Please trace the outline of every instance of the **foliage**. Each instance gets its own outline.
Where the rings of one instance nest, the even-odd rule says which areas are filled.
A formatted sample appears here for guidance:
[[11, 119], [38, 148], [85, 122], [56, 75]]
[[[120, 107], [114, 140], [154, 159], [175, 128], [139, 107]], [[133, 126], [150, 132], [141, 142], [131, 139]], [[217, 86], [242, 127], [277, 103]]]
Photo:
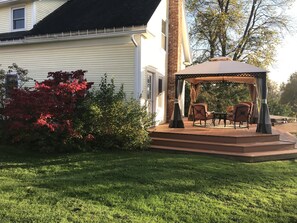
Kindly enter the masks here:
[[267, 78], [267, 90], [268, 92], [267, 97], [268, 101], [270, 101], [274, 99], [277, 100], [281, 99], [280, 98], [281, 93], [280, 90], [279, 86], [277, 82], [270, 80], [272, 79]]
[[17, 64], [14, 63], [10, 66], [9, 66], [7, 71], [0, 69], [0, 108], [4, 108], [4, 103], [6, 96], [6, 91], [9, 86], [7, 86], [6, 79], [6, 75], [8, 75], [13, 74], [17, 76], [18, 86], [18, 88], [23, 88], [25, 84], [26, 83], [31, 80], [33, 79], [29, 77], [28, 76], [28, 70], [22, 68], [17, 65]]
[[295, 161], [285, 161], [258, 163], [249, 164], [210, 156], [150, 152], [146, 151], [138, 152], [96, 152], [61, 155], [39, 154], [28, 153], [9, 147], [2, 147], [0, 149], [0, 196], [0, 221], [17, 223], [28, 222], [50, 223], [55, 222], [107, 222], [156, 222], [160, 223], [179, 222], [199, 222], [203, 223], [234, 222], [250, 223], [271, 222], [283, 223], [296, 222], [297, 218], [297, 166]]
[[196, 54], [196, 58], [197, 62], [202, 62], [210, 58], [221, 56], [229, 56], [236, 60], [245, 61], [251, 64], [262, 67], [266, 67], [273, 62], [275, 48], [280, 41], [285, 30], [290, 28], [290, 20], [286, 12], [294, 0], [253, 0], [249, 1], [243, 0], [187, 0], [187, 8], [189, 12], [190, 21], [192, 22], [190, 35], [192, 40], [192, 44]]
[[[225, 56], [231, 57], [235, 61], [243, 61], [256, 66], [265, 68], [273, 62], [276, 47], [282, 39], [282, 35], [285, 31], [290, 29], [290, 20], [286, 13], [286, 10], [294, 0], [253, 0], [249, 1], [243, 0], [187, 0], [186, 4], [189, 14], [189, 20], [191, 24], [190, 36], [194, 53], [194, 59], [197, 64], [206, 61], [210, 58]], [[210, 92], [202, 92], [203, 99], [215, 109], [225, 108], [228, 105], [232, 105], [233, 101], [232, 97], [236, 97], [235, 103], [243, 99], [250, 101], [247, 90], [244, 96], [240, 91], [246, 87], [234, 84], [231, 89], [226, 90], [222, 87], [206, 87]], [[214, 100], [218, 100], [216, 106]], [[213, 91], [221, 91], [220, 93]], [[238, 92], [241, 95], [237, 96]]]
[[153, 125], [153, 116], [147, 115], [146, 108], [141, 106], [136, 100], [126, 100], [123, 88], [122, 86], [117, 93], [113, 80], [109, 83], [106, 75], [102, 79], [98, 91], [88, 92], [93, 83], [88, 82], [84, 79], [85, 71], [80, 70], [72, 72], [49, 72], [48, 79], [41, 82], [36, 82], [34, 89], [16, 89], [11, 93], [11, 97], [7, 99], [4, 110], [2, 115], [7, 116], [6, 125], [6, 137], [12, 142], [21, 145], [26, 145], [33, 149], [38, 149], [42, 151], [66, 151], [108, 148], [130, 150], [142, 148], [147, 148], [149, 141], [149, 137], [147, 128]]
[[13, 86], [9, 86], [6, 80], [7, 75], [11, 75], [12, 74], [16, 76], [16, 80], [19, 88], [24, 88], [25, 83], [29, 82], [33, 78], [28, 77], [28, 70], [26, 70], [18, 66], [17, 64], [13, 63], [12, 65], [8, 67], [8, 70], [0, 69], [0, 134], [2, 137], [0, 137], [0, 142], [4, 141], [3, 140], [3, 136], [7, 133], [5, 127], [4, 122], [5, 117], [3, 115], [3, 111], [5, 104], [5, 99], [7, 98], [8, 92], [9, 91], [13, 90]]
[[76, 125], [77, 129], [93, 139], [89, 142], [95, 150], [101, 144], [101, 148], [129, 150], [146, 148], [148, 146], [149, 140], [147, 129], [153, 125], [153, 117], [146, 112], [146, 107], [141, 106], [138, 101], [131, 99], [126, 101], [123, 86], [117, 92], [112, 78], [109, 84], [106, 74], [100, 82], [99, 89], [91, 93], [86, 101], [83, 103], [81, 115], [77, 120]]
[[248, 101], [252, 100], [250, 98], [248, 89], [246, 85], [242, 84], [231, 83], [225, 82], [221, 82], [223, 83], [218, 83], [214, 84], [210, 83], [205, 83], [201, 84], [201, 93], [198, 95], [197, 102], [204, 102], [208, 104], [208, 110], [211, 111], [226, 111], [227, 106], [232, 106], [244, 101]]
[[75, 138], [79, 136], [73, 127], [73, 121], [78, 111], [77, 106], [84, 99], [89, 88], [91, 87], [92, 83], [87, 82], [84, 78], [85, 71], [79, 70], [72, 72], [50, 72], [48, 75], [48, 79], [42, 82], [36, 82], [34, 89], [16, 89], [11, 93], [11, 98], [6, 100], [6, 104], [4, 110], [3, 115], [9, 118], [7, 121], [7, 133], [9, 138], [11, 138], [13, 143], [24, 144], [34, 148], [38, 148], [43, 151], [54, 148], [61, 149], [66, 145], [71, 138]]
[[269, 79], [267, 79], [268, 97], [268, 102], [270, 114], [274, 115], [287, 116], [292, 116], [293, 114], [292, 107], [288, 104], [283, 104], [280, 102], [281, 96], [281, 92], [277, 83], [272, 81]]
[[288, 116], [293, 116], [294, 114], [292, 110], [290, 105], [288, 104], [281, 104], [279, 100], [280, 99], [270, 99], [272, 100], [268, 101], [269, 109], [269, 111], [271, 115]]
[[[244, 101], [251, 101], [248, 89], [245, 85], [232, 83], [220, 83], [214, 84], [206, 83], [202, 85], [201, 92], [198, 96], [197, 102], [207, 102], [209, 110], [220, 111], [226, 111], [227, 106], [231, 106]], [[293, 116], [292, 106], [288, 103], [281, 103], [281, 92], [277, 83], [267, 79], [268, 98], [268, 102], [270, 114], [274, 115], [287, 116]], [[186, 98], [189, 99], [189, 89], [190, 87], [188, 83], [186, 86]], [[189, 104], [189, 100], [185, 105], [185, 112], [188, 112]]]
[[296, 117], [297, 115], [297, 71], [290, 76], [288, 83], [283, 86], [282, 91], [280, 102], [283, 104], [289, 104], [292, 108], [292, 109]]

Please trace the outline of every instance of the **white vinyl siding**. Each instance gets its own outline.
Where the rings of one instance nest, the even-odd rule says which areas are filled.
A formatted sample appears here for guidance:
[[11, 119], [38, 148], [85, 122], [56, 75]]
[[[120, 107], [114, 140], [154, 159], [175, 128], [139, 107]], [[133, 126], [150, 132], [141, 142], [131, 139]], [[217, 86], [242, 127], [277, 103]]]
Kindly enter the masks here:
[[26, 30], [28, 30], [32, 29], [33, 26], [32, 21], [32, 3], [29, 3], [25, 5], [25, 10], [26, 16], [25, 14], [26, 22]]
[[3, 7], [5, 8], [0, 8], [0, 22], [1, 20], [0, 27], [0, 33], [4, 33], [12, 31], [10, 29], [11, 26], [10, 25], [11, 18], [10, 17], [11, 13], [10, 12], [11, 8], [9, 7]]
[[40, 21], [52, 12], [54, 11], [66, 2], [68, 1], [66, 0], [40, 0], [35, 2], [36, 12], [36, 22], [38, 22]]
[[166, 59], [167, 53], [162, 47], [162, 21], [166, 21], [167, 0], [162, 0], [151, 18], [148, 23], [147, 29], [151, 32], [153, 36], [148, 38], [142, 38], [141, 43], [141, 59], [142, 79], [143, 93], [142, 104], [147, 104], [147, 76], [150, 72], [154, 73], [153, 88], [155, 97], [154, 100], [155, 100], [154, 104], [156, 116], [155, 121], [156, 119], [157, 124], [166, 122], [166, 113], [165, 109], [166, 99], [165, 91], [159, 94], [158, 93], [158, 80], [161, 79], [163, 80], [163, 88], [166, 89], [167, 73]]
[[[0, 47], [0, 60], [3, 68], [14, 63], [25, 69], [29, 69], [29, 76], [38, 81], [43, 81], [46, 77], [48, 72], [61, 70], [68, 71], [73, 71], [78, 69], [87, 70], [87, 80], [90, 81], [95, 82], [94, 86], [96, 87], [100, 81], [102, 76], [107, 73], [108, 77], [113, 77], [115, 80], [115, 84], [119, 87], [124, 83], [124, 89], [128, 97], [132, 97], [134, 90], [134, 47], [129, 37], [121, 38], [98, 39], [74, 41], [24, 45], [4, 47]], [[33, 81], [30, 85], [34, 85]]]

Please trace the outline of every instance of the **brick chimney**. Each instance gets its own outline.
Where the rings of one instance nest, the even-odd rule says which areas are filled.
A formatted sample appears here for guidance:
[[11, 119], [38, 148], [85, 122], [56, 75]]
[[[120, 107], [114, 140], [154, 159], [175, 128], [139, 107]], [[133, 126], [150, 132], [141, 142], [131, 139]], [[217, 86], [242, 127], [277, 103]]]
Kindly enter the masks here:
[[182, 50], [181, 46], [182, 42], [182, 14], [183, 0], [168, 0], [169, 5], [168, 34], [168, 72], [167, 95], [167, 121], [169, 121], [171, 117], [174, 108], [175, 90], [175, 79], [174, 74], [181, 69], [180, 64], [181, 66], [181, 56]]

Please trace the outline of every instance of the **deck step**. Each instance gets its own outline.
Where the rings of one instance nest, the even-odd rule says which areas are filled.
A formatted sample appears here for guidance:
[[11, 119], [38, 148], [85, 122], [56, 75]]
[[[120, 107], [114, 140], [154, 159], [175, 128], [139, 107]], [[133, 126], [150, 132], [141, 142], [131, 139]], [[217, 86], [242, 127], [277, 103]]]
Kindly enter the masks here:
[[284, 134], [284, 132], [273, 129], [273, 134], [264, 134], [256, 132], [256, 125], [251, 126], [250, 129], [244, 128], [232, 129], [234, 128], [200, 128], [192, 125], [192, 123], [185, 119], [184, 122], [185, 128], [168, 128], [168, 124], [160, 125], [149, 130], [151, 139], [152, 137], [151, 149], [155, 150], [192, 153], [219, 155], [219, 156], [230, 157], [249, 162], [253, 162], [273, 160], [292, 159], [297, 159], [297, 141], [294, 136]]
[[151, 146], [162, 146], [176, 148], [187, 148], [197, 150], [201, 149], [206, 150], [221, 151], [239, 153], [257, 152], [270, 151], [287, 150], [294, 149], [294, 143], [290, 142], [280, 141], [264, 142], [260, 142], [240, 143], [236, 144], [232, 143], [227, 143], [199, 141], [186, 140], [166, 138], [162, 138], [158, 137], [158, 138], [153, 137]]
[[219, 135], [201, 134], [197, 135], [197, 134], [184, 133], [166, 132], [151, 132], [150, 135], [153, 138], [159, 138], [176, 139], [185, 140], [205, 142], [229, 143], [233, 143], [237, 144], [240, 143], [261, 142], [266, 142], [279, 141], [281, 135], [277, 134], [258, 134], [243, 136], [245, 135], [236, 135], [232, 136], [223, 135], [217, 136]]
[[266, 161], [277, 160], [296, 159], [297, 157], [297, 149], [292, 149], [277, 151], [254, 152], [244, 153], [233, 152], [204, 149], [200, 149], [184, 148], [179, 147], [157, 146], [153, 145], [152, 144], [151, 149], [164, 150], [174, 151], [178, 152], [195, 153], [201, 153], [208, 154], [217, 155], [221, 156], [234, 157], [237, 159], [247, 162], [257, 162]]

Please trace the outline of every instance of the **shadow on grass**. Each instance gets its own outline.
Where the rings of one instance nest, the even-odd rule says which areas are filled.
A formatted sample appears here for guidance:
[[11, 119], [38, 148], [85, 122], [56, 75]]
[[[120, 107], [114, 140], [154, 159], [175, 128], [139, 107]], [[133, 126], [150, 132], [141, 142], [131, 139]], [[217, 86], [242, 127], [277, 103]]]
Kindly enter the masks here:
[[[6, 152], [6, 156], [1, 155], [0, 161], [5, 163], [1, 168], [6, 168], [18, 166], [24, 168], [38, 168], [54, 166], [59, 166], [63, 169], [62, 173], [55, 173], [55, 181], [60, 177], [68, 177], [72, 180], [72, 176], [76, 176], [76, 179], [86, 176], [94, 175], [98, 176], [98, 182], [103, 179], [113, 182], [132, 180], [135, 183], [139, 181], [150, 183], [164, 179], [170, 180], [193, 179], [199, 179], [203, 180], [208, 179], [211, 181], [216, 180], [227, 183], [240, 182], [248, 182], [253, 183], [262, 182], [264, 178], [268, 179], [280, 175], [285, 178], [289, 178], [295, 176], [293, 171], [289, 173], [287, 169], [282, 169], [282, 162], [271, 162], [251, 164], [239, 162], [233, 160], [203, 155], [164, 153], [146, 151], [140, 152], [110, 151], [87, 153], [65, 154], [45, 154], [29, 153], [25, 151], [19, 151], [12, 149]], [[286, 161], [291, 162], [294, 167], [296, 161]], [[66, 170], [67, 176], [63, 175]], [[217, 185], [207, 185], [212, 187]]]
[[[35, 187], [57, 195], [54, 203], [62, 199], [71, 198], [83, 200], [90, 202], [95, 202], [108, 207], [122, 206], [122, 208], [134, 211], [140, 211], [148, 215], [153, 213], [153, 208], [144, 210], [143, 207], [138, 207], [140, 202], [147, 199], [152, 207], [156, 199], [165, 202], [166, 198], [173, 204], [179, 195], [186, 196], [206, 196], [215, 201], [229, 202], [236, 207], [237, 196], [254, 196], [255, 190], [270, 191], [267, 197], [273, 196], [273, 191], [294, 187], [297, 175], [297, 166], [295, 161], [272, 162], [249, 164], [221, 158], [202, 155], [196, 155], [152, 152], [148, 151], [136, 152], [112, 151], [56, 155], [38, 154], [22, 152], [8, 148], [0, 150], [0, 170], [13, 168], [30, 169], [37, 173], [31, 178], [25, 177]], [[243, 198], [243, 202], [248, 198]], [[133, 206], [135, 202], [139, 204]]]
[[[105, 182], [111, 184], [135, 183], [155, 185], [157, 187], [166, 187], [171, 190], [184, 192], [188, 190], [191, 191], [198, 187], [200, 188], [199, 183], [204, 184], [206, 188], [210, 188], [238, 183], [253, 183], [251, 184], [264, 183], [271, 184], [270, 180], [284, 180], [296, 177], [297, 165], [296, 161], [286, 161], [258, 163], [250, 164], [227, 159], [203, 155], [183, 154], [143, 151], [139, 152], [117, 151], [109, 151], [86, 153], [64, 154], [45, 154], [29, 153], [25, 151], [19, 151], [13, 148], [0, 149], [0, 168], [33, 168], [42, 172], [46, 172], [51, 170], [51, 166], [56, 167], [52, 178], [49, 172], [44, 179], [41, 173], [36, 180], [47, 180], [44, 185], [50, 185], [52, 181], [57, 182], [60, 180], [71, 185], [73, 183], [85, 185], [86, 181], [89, 185], [96, 184], [101, 184]], [[182, 182], [192, 181], [189, 185], [181, 183]]]

